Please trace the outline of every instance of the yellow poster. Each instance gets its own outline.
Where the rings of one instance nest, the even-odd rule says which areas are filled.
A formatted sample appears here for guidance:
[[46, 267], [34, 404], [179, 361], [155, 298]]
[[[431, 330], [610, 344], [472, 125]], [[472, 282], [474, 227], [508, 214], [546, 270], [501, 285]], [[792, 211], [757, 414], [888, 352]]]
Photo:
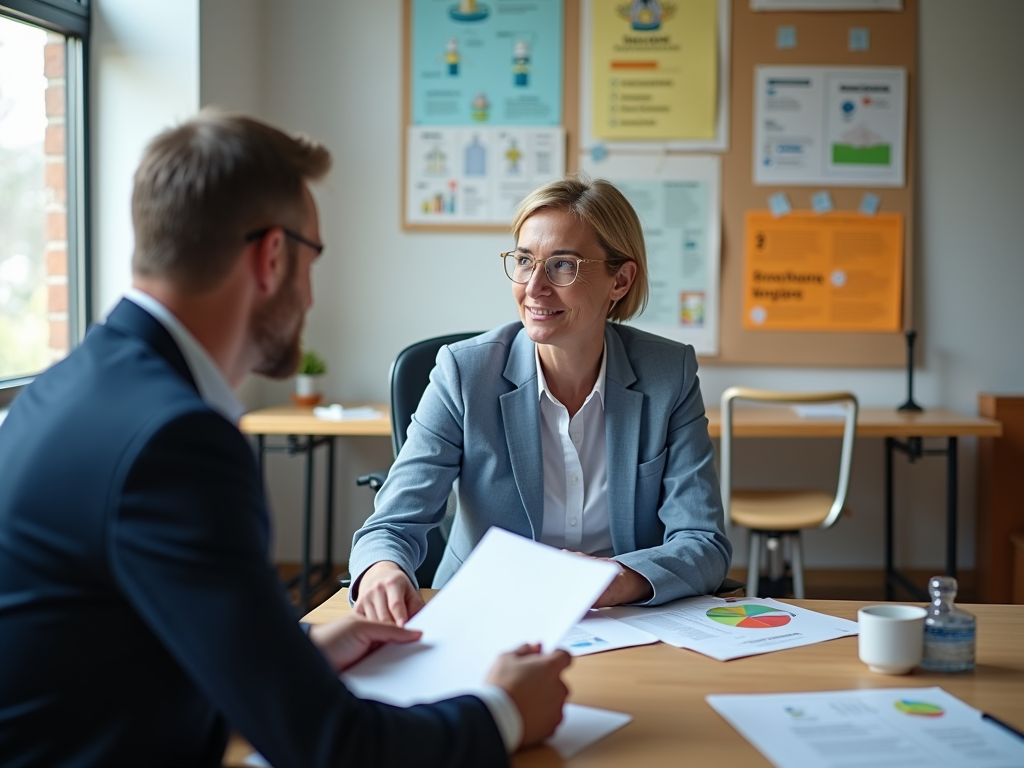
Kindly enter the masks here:
[[593, 133], [596, 138], [611, 140], [677, 140], [714, 138], [715, 132], [717, 77], [717, 0], [591, 0], [592, 28], [591, 48], [592, 118]]
[[744, 329], [753, 330], [892, 332], [901, 330], [901, 304], [903, 289], [903, 216], [899, 214], [880, 214], [873, 216], [836, 212], [824, 214], [792, 213], [776, 219], [769, 211], [750, 211], [746, 213], [744, 287]]

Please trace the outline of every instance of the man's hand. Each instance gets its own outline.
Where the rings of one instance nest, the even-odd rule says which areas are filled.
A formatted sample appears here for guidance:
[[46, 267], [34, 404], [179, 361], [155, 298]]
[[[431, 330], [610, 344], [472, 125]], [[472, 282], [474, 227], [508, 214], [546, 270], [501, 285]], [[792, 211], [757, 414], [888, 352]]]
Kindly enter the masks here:
[[393, 625], [371, 621], [361, 617], [348, 616], [326, 624], [316, 625], [310, 628], [309, 637], [327, 659], [337, 673], [351, 666], [381, 645], [390, 642], [405, 643], [412, 642], [420, 638], [421, 632], [400, 628]]
[[425, 605], [424, 600], [403, 570], [396, 564], [390, 561], [379, 561], [366, 570], [358, 580], [358, 596], [353, 609], [354, 614], [376, 621], [388, 623], [401, 627]]
[[561, 672], [571, 664], [571, 656], [561, 649], [549, 654], [540, 654], [540, 645], [523, 645], [515, 651], [503, 654], [497, 660], [488, 674], [486, 682], [502, 688], [514, 702], [522, 718], [523, 732], [521, 747], [526, 747], [538, 743], [552, 734], [562, 719], [562, 708], [568, 695], [568, 689], [561, 679]]

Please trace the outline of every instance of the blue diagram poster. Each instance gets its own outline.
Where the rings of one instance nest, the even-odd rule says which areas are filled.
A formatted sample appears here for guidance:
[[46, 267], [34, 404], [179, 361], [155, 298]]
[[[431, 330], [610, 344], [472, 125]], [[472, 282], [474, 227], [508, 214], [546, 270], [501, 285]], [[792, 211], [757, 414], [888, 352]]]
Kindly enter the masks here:
[[561, 0], [412, 0], [412, 29], [411, 74], [412, 124], [422, 126], [560, 126], [562, 119], [563, 7]]

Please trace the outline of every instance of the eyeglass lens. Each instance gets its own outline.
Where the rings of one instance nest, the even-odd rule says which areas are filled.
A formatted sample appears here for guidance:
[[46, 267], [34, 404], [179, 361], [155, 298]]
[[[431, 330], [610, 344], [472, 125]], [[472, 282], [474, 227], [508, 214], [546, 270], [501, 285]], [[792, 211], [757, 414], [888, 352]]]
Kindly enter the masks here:
[[[548, 280], [555, 286], [566, 286], [572, 283], [576, 278], [578, 269], [578, 262], [573, 258], [555, 256], [543, 261]], [[539, 260], [522, 254], [510, 253], [504, 256], [506, 274], [515, 282], [522, 284], [528, 283]]]

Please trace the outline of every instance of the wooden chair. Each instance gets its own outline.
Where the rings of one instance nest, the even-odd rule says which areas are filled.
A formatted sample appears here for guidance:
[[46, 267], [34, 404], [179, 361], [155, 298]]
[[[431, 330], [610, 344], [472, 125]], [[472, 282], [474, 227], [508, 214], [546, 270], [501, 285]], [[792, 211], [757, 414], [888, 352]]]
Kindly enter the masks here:
[[[722, 498], [725, 512], [732, 523], [750, 529], [750, 538], [746, 594], [752, 597], [758, 595], [762, 543], [768, 547], [770, 578], [781, 579], [784, 574], [783, 544], [790, 543], [794, 597], [804, 599], [803, 558], [801, 530], [809, 528], [827, 529], [835, 523], [843, 510], [849, 483], [858, 408], [857, 398], [849, 392], [780, 392], [740, 387], [726, 389], [721, 399], [720, 476]], [[732, 490], [733, 404], [735, 400], [777, 404], [814, 404], [843, 403], [845, 411], [845, 422], [836, 494], [807, 489]]]

